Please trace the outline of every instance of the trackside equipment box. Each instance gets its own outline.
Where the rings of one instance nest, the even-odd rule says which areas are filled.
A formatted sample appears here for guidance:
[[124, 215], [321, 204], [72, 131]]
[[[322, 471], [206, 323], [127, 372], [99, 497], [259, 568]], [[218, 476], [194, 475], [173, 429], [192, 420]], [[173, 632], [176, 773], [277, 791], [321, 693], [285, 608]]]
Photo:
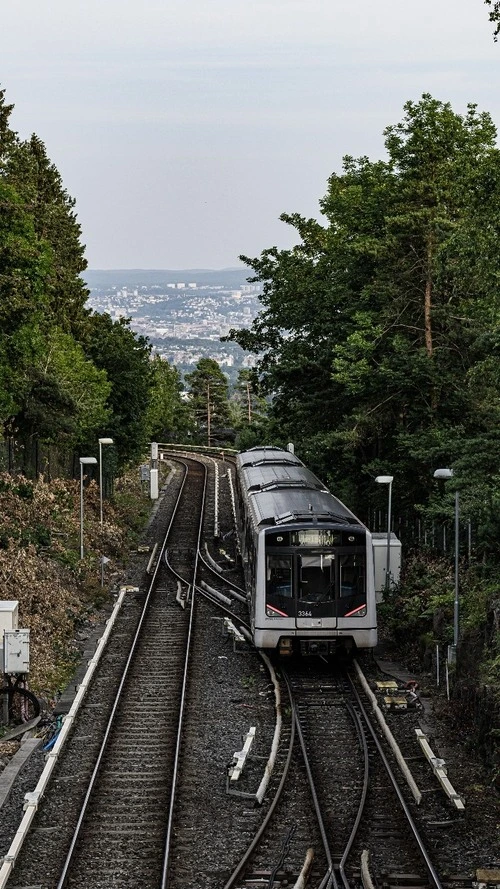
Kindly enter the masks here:
[[18, 600], [6, 600], [4, 601], [0, 601], [0, 646], [4, 630], [14, 630], [18, 628]]
[[[387, 532], [377, 532], [372, 534], [376, 599], [377, 603], [382, 602], [386, 584], [387, 556]], [[392, 531], [390, 537], [390, 579], [389, 587], [391, 588], [399, 583], [401, 570], [401, 542]]]
[[4, 631], [4, 645], [3, 672], [7, 674], [24, 674], [29, 672], [29, 645], [30, 629], [15, 629], [17, 630]]
[[18, 600], [4, 600], [0, 602], [0, 673], [3, 669], [4, 657], [3, 653], [4, 641], [4, 631], [14, 630], [18, 628]]

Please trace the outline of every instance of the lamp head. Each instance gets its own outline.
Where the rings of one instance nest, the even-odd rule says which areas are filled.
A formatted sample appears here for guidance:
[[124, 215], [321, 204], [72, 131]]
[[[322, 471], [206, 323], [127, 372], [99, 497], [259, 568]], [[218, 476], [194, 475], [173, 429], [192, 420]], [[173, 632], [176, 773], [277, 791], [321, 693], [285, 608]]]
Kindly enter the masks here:
[[393, 476], [385, 475], [380, 475], [375, 478], [375, 482], [379, 483], [380, 484], [391, 484], [393, 480]]
[[109, 437], [105, 437], [103, 438], [99, 438], [98, 441], [101, 445], [110, 445], [114, 443], [113, 439]]
[[434, 471], [433, 476], [434, 478], [447, 480], [453, 477], [453, 470], [448, 468], [441, 468]]
[[90, 465], [97, 464], [98, 460], [94, 457], [80, 457], [79, 460], [81, 465]]

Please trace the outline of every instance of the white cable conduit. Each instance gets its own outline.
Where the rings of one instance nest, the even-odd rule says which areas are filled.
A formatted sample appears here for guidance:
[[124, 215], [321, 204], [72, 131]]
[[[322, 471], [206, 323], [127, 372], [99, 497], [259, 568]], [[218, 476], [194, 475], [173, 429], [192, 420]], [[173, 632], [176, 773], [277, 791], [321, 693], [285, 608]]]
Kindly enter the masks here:
[[371, 876], [369, 869], [369, 854], [368, 850], [363, 850], [361, 857], [361, 878], [364, 889], [375, 889]]
[[241, 551], [238, 530], [238, 525], [237, 521], [234, 488], [233, 484], [232, 471], [230, 466], [228, 466], [227, 474], [231, 500], [233, 517], [236, 539], [236, 548], [238, 553], [242, 552]]
[[400, 749], [381, 712], [375, 696], [369, 686], [356, 660], [354, 664], [359, 679], [367, 696], [369, 699], [374, 713], [385, 737], [397, 761], [401, 771], [411, 791], [416, 803], [420, 805], [422, 795], [405, 761]]
[[[271, 750], [260, 785], [255, 795], [256, 801], [261, 805], [274, 768], [278, 748], [280, 739], [282, 723], [281, 704], [281, 698], [279, 685], [274, 668], [269, 659], [263, 651], [258, 651], [259, 654], [266, 665], [273, 683], [275, 695], [276, 723]], [[242, 633], [248, 641], [252, 644], [252, 638], [250, 632], [243, 627], [239, 627]]]
[[276, 724], [269, 758], [265, 768], [264, 774], [256, 794], [256, 800], [260, 805], [262, 802], [274, 768], [277, 753], [280, 739], [282, 723], [281, 704], [281, 698], [279, 685], [274, 668], [268, 657], [260, 650], [259, 654], [266, 664], [273, 683], [275, 694]]
[[214, 499], [215, 503], [214, 508], [214, 537], [217, 539], [219, 535], [219, 465], [218, 461], [211, 457], [209, 459], [213, 462], [214, 466], [215, 473], [214, 486]]
[[305, 889], [308, 875], [308, 873], [312, 865], [314, 857], [314, 848], [308, 848], [304, 862], [301, 871], [297, 880], [293, 885], [292, 889]]

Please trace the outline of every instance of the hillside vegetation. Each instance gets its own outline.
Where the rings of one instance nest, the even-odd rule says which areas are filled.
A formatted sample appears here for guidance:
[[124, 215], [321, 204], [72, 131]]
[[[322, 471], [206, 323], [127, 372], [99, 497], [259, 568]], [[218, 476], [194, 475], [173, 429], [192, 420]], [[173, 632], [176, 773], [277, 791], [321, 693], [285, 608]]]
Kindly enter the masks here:
[[[0, 539], [0, 579], [2, 600], [19, 600], [19, 627], [30, 628], [30, 686], [36, 694], [50, 701], [69, 679], [78, 656], [78, 635], [99, 619], [101, 608], [109, 603], [109, 585], [118, 577], [143, 526], [150, 507], [149, 498], [142, 493], [137, 471], [118, 481], [114, 505], [105, 502], [104, 519], [101, 527], [98, 489], [93, 481], [84, 493], [84, 558], [80, 560], [80, 497], [79, 482], [56, 479], [47, 484], [41, 477], [34, 482], [23, 477], [0, 474], [0, 513], [2, 520]], [[105, 587], [101, 587], [100, 555], [104, 555], [110, 560], [105, 567]]]

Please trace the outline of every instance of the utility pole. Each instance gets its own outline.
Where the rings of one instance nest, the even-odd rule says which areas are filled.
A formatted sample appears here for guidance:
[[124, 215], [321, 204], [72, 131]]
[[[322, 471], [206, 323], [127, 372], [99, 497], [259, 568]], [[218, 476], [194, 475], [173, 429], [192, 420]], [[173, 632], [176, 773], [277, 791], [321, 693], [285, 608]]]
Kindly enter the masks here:
[[250, 383], [248, 380], [246, 383], [247, 396], [248, 414], [248, 423], [251, 424], [252, 420], [251, 398], [250, 391]]
[[210, 384], [211, 383], [207, 382], [207, 431], [208, 447], [212, 446], [211, 445], [211, 416], [210, 393]]

